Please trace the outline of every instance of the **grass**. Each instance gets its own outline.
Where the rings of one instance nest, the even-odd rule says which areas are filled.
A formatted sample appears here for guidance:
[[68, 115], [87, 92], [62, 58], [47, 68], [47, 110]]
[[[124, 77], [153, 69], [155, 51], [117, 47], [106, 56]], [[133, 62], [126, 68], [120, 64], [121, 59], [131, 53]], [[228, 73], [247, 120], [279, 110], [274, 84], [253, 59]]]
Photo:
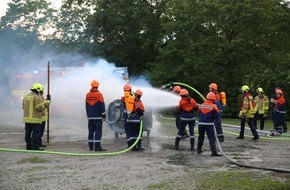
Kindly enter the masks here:
[[[175, 180], [170, 180], [159, 183], [151, 184], [147, 188], [151, 190], [172, 189], [188, 189], [188, 187], [192, 187], [189, 189], [208, 190], [290, 190], [290, 180], [288, 179], [283, 181], [279, 180], [270, 175], [263, 173], [252, 172], [252, 173], [248, 172], [228, 171], [222, 172], [209, 172], [196, 175], [196, 173], [192, 173], [188, 175], [180, 177], [175, 178]], [[195, 181], [196, 183], [194, 184], [190, 181]]]
[[208, 173], [203, 175], [198, 185], [198, 189], [209, 190], [213, 189], [218, 190], [230, 189], [233, 190], [235, 189], [240, 190], [249, 190], [247, 189], [256, 190], [289, 190], [290, 188], [290, 183], [289, 179], [284, 182], [282, 182], [277, 179], [276, 180], [271, 177], [261, 173], [260, 174], [247, 172], [246, 173], [242, 172], [235, 172], [227, 171], [229, 172], [215, 173]]
[[41, 157], [35, 156], [33, 157], [21, 159], [18, 163], [18, 164], [33, 163], [49, 163], [49, 160], [43, 158]]

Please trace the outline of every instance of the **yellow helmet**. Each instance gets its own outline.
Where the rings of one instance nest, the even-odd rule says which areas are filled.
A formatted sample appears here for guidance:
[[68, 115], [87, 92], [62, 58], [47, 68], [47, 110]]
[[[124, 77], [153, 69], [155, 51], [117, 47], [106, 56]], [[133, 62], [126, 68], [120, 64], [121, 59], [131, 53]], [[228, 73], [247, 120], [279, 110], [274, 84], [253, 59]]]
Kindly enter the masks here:
[[241, 91], [243, 91], [248, 92], [249, 90], [249, 86], [248, 85], [244, 85], [241, 87]]
[[258, 89], [257, 87], [257, 91], [256, 89], [257, 93], [261, 92], [259, 93], [264, 93], [263, 89], [260, 87]]
[[42, 89], [43, 91], [43, 85], [39, 83], [34, 83], [31, 88], [31, 90], [37, 90], [35, 91], [40, 92]]

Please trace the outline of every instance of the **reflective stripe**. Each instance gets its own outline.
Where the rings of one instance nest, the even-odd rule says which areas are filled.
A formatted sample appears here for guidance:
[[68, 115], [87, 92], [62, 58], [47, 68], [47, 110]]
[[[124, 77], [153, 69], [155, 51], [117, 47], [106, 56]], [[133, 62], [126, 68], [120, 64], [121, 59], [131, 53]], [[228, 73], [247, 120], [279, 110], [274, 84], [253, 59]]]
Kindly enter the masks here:
[[140, 123], [140, 122], [139, 118], [138, 120], [134, 119], [134, 120], [127, 119], [126, 121], [128, 122], [135, 123]]
[[200, 122], [197, 124], [202, 125], [214, 125], [214, 123], [210, 122]]
[[88, 119], [91, 119], [100, 120], [104, 118], [100, 117], [88, 117]]
[[199, 109], [203, 108], [212, 110], [213, 108], [213, 106], [211, 105], [206, 105], [202, 104], [202, 106], [201, 104], [199, 108], [201, 108]]
[[185, 121], [190, 121], [195, 120], [195, 117], [190, 118], [186, 118], [182, 117], [179, 119]]
[[287, 111], [283, 111], [275, 110], [279, 113], [285, 114], [286, 112]]

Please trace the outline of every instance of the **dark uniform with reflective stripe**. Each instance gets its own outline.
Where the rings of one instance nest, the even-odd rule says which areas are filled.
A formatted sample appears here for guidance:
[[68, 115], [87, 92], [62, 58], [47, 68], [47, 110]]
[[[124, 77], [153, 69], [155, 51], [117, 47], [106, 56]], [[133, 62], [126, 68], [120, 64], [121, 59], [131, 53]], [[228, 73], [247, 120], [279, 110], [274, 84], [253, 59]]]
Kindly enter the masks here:
[[102, 132], [102, 127], [103, 121], [106, 117], [105, 109], [105, 105], [102, 93], [99, 92], [97, 88], [91, 88], [89, 93], [87, 93], [85, 103], [86, 101], [86, 111], [88, 119], [88, 128], [89, 132], [88, 137], [88, 142], [89, 150], [92, 152], [93, 148], [95, 142], [95, 150], [102, 150], [101, 144]]

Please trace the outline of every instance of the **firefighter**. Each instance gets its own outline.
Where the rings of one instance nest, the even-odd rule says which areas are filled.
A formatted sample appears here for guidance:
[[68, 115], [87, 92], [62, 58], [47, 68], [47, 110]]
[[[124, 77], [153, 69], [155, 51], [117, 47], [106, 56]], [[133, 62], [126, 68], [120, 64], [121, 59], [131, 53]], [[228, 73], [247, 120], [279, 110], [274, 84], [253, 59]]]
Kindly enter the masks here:
[[[178, 110], [178, 106], [175, 106], [177, 107], [173, 109], [173, 114], [174, 114], [176, 119], [175, 122], [177, 128], [179, 131], [180, 121], [180, 113], [181, 115], [179, 108]], [[179, 86], [174, 86], [173, 90], [173, 94], [174, 93], [179, 95], [181, 90], [181, 87]], [[185, 128], [183, 133], [184, 135], [180, 138], [185, 139], [189, 137], [189, 136], [186, 129]]]
[[[139, 89], [138, 89], [134, 92], [135, 96], [135, 99], [133, 109], [130, 113], [128, 113], [127, 121], [128, 127], [131, 127], [132, 131], [132, 138], [131, 143], [134, 144], [138, 137], [140, 130], [140, 125], [141, 119], [144, 114], [145, 109], [141, 100], [141, 96], [143, 95], [142, 91]], [[141, 140], [142, 134], [137, 144], [132, 150], [133, 151], [140, 151], [144, 150], [141, 145]], [[143, 133], [143, 129], [142, 132], [140, 132]]]
[[221, 156], [221, 155], [217, 153], [216, 143], [215, 139], [214, 130], [214, 122], [219, 116], [219, 110], [216, 104], [215, 105], [216, 96], [213, 92], [209, 92], [206, 97], [206, 101], [202, 104], [199, 107], [198, 115], [199, 117], [198, 130], [199, 134], [198, 139], [197, 153], [200, 154], [204, 151], [202, 151], [203, 142], [204, 144], [205, 133], [207, 134], [210, 146], [211, 152], [211, 156]]
[[283, 93], [281, 89], [277, 89], [276, 91], [277, 99], [275, 103], [275, 109], [274, 107], [275, 112], [275, 116], [274, 129], [275, 130], [280, 134], [282, 134], [283, 123], [285, 122], [284, 120], [284, 116], [286, 113], [286, 104], [285, 100], [283, 96]]
[[31, 93], [25, 96], [23, 100], [22, 107], [24, 111], [23, 118], [23, 123], [25, 123], [25, 133], [26, 149], [29, 150], [43, 150], [43, 149], [39, 147], [39, 142], [38, 140], [40, 128], [42, 121], [41, 115], [45, 108], [45, 104], [49, 104], [49, 100], [42, 100], [39, 95], [39, 93], [42, 88], [42, 84], [38, 83], [34, 83], [36, 84], [33, 84], [31, 89]]
[[[48, 108], [50, 104], [51, 98], [51, 97], [48, 93], [47, 96], [46, 100], [49, 100], [49, 102], [47, 102], [44, 104], [45, 108], [42, 113], [42, 122], [40, 128], [38, 140], [39, 142], [39, 147], [46, 147], [45, 143], [44, 145], [42, 139], [45, 129], [46, 122], [48, 119]], [[44, 86], [42, 86], [40, 91], [39, 94], [39, 95], [43, 102], [44, 100], [45, 102], [45, 99], [43, 95], [44, 91]]]
[[260, 130], [263, 130], [264, 128], [265, 119], [267, 118], [269, 107], [269, 100], [267, 96], [264, 93], [263, 89], [260, 87], [255, 91], [259, 94], [254, 98], [256, 112], [255, 114], [254, 121], [254, 125], [257, 130], [257, 121], [259, 118], [260, 122]]
[[89, 151], [94, 151], [92, 150], [99, 151], [106, 151], [106, 149], [102, 148], [101, 144], [102, 132], [103, 121], [107, 120], [106, 119], [105, 104], [103, 96], [101, 92], [100, 93], [98, 89], [99, 85], [99, 82], [95, 80], [94, 79], [91, 83], [91, 88], [89, 92], [86, 95], [85, 103], [86, 107], [86, 112], [88, 120], [88, 141]]
[[215, 121], [215, 125], [218, 138], [219, 142], [224, 142], [224, 136], [222, 126], [222, 116], [224, 108], [224, 107], [221, 100], [221, 96], [219, 92], [218, 91], [218, 87], [216, 83], [211, 83], [209, 86], [209, 92], [213, 92], [214, 93], [216, 98], [215, 98], [214, 102], [217, 106], [219, 110], [218, 117]]
[[193, 98], [190, 97], [189, 93], [186, 89], [182, 89], [180, 92], [181, 100], [179, 101], [178, 110], [179, 108], [181, 114], [180, 117], [180, 123], [179, 128], [175, 141], [175, 145], [174, 149], [177, 150], [178, 150], [180, 140], [184, 134], [185, 127], [188, 125], [189, 126], [190, 138], [190, 150], [193, 151], [194, 149], [194, 144], [195, 140], [194, 136], [195, 116], [195, 115], [194, 111], [198, 111], [198, 106], [196, 102]]
[[256, 140], [259, 139], [259, 136], [254, 125], [254, 116], [255, 112], [256, 112], [253, 98], [249, 92], [249, 86], [245, 85], [243, 85], [241, 89], [241, 91], [243, 95], [243, 100], [240, 111], [239, 116], [241, 119], [241, 124], [240, 133], [238, 137], [235, 138], [240, 139], [244, 139], [244, 137], [245, 123], [247, 122], [249, 126], [254, 137], [253, 136], [252, 140]]
[[127, 120], [129, 111], [128, 109], [127, 111], [127, 105], [129, 110], [129, 100], [129, 99], [133, 99], [131, 100], [130, 101], [134, 101], [134, 94], [133, 94], [131, 85], [127, 84], [126, 84], [123, 86], [124, 96], [121, 97], [121, 100], [124, 104], [125, 109], [123, 113], [124, 121], [124, 127], [126, 135], [127, 142], [128, 148], [131, 146], [133, 141], [132, 136], [132, 128], [128, 126]]
[[[275, 105], [277, 100], [277, 96], [276, 91], [279, 90], [283, 90], [279, 87], [276, 87], [275, 90], [275, 92], [272, 96], [270, 100], [271, 104], [272, 102], [274, 106], [272, 113], [272, 121], [273, 119], [274, 129], [275, 127], [275, 114], [276, 116]], [[282, 124], [283, 128], [283, 132], [287, 133], [285, 132], [287, 132], [287, 124], [283, 118]]]

